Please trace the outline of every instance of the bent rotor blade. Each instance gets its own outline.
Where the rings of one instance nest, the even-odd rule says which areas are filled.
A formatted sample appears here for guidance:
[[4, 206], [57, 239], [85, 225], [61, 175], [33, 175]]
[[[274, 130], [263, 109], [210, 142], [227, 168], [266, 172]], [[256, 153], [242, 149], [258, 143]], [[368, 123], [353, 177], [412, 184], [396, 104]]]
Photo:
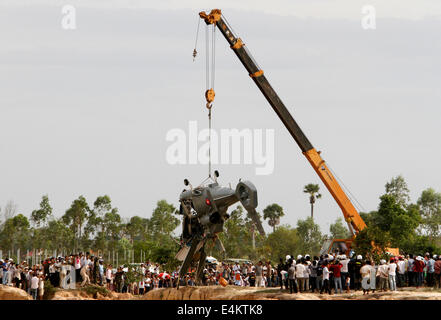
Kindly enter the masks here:
[[225, 248], [222, 242], [219, 238], [216, 238], [215, 243], [215, 248], [219, 250], [223, 253], [225, 252]]

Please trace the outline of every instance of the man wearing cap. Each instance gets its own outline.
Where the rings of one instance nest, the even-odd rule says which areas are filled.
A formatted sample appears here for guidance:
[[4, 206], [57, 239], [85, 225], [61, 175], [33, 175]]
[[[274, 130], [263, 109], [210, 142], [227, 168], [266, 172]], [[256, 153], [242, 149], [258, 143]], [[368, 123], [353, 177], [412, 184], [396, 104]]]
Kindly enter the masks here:
[[290, 266], [288, 270], [288, 279], [290, 292], [292, 295], [293, 291], [296, 293], [298, 292], [297, 287], [297, 285], [295, 281], [296, 276], [295, 278], [296, 269], [295, 265], [292, 260], [292, 259], [289, 260]]
[[414, 268], [416, 276], [416, 287], [418, 288], [423, 285], [424, 280], [424, 276], [423, 271], [425, 265], [422, 257], [418, 255], [414, 263]]
[[295, 276], [297, 280], [298, 288], [299, 292], [303, 292], [305, 287], [305, 275], [306, 263], [303, 257], [302, 259], [297, 260], [296, 265], [296, 272]]
[[378, 268], [377, 275], [379, 275], [379, 290], [386, 291], [387, 291], [387, 286], [389, 275], [389, 268], [387, 264], [386, 265], [386, 260], [382, 259], [380, 261], [380, 265]]
[[388, 276], [389, 282], [389, 286], [391, 291], [396, 291], [396, 273], [397, 265], [394, 258], [391, 258], [390, 261], [388, 270], [389, 278]]
[[348, 260], [345, 254], [344, 254], [339, 258], [341, 258], [340, 262], [342, 266], [341, 271], [341, 280], [343, 285], [345, 285], [346, 281], [346, 279], [349, 275], [348, 267], [349, 259]]
[[[368, 260], [366, 260], [363, 264], [362, 268], [360, 270], [361, 276], [363, 280], [361, 281], [363, 282], [364, 281], [366, 285], [367, 284], [370, 282], [371, 278], [371, 273], [376, 271], [371, 266], [371, 262]], [[363, 295], [368, 294], [369, 294], [370, 286], [367, 286], [363, 287], [363, 283], [362, 283]]]
[[405, 273], [406, 271], [405, 266], [405, 262], [403, 256], [399, 256], [399, 260], [397, 263], [397, 283], [398, 287], [403, 287], [405, 284]]

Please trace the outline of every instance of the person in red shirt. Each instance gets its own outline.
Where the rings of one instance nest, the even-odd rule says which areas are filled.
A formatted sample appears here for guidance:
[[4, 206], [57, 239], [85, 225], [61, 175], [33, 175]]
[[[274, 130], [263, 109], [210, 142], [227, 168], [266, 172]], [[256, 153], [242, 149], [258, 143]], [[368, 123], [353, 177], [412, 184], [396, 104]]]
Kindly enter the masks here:
[[423, 285], [423, 280], [424, 275], [423, 274], [423, 270], [425, 265], [422, 257], [418, 256], [415, 261], [414, 264], [414, 270], [416, 274], [416, 288], [417, 288]]
[[339, 287], [340, 295], [342, 292], [341, 271], [341, 269], [343, 265], [339, 262], [338, 258], [330, 267], [330, 270], [333, 274], [335, 290], [335, 294], [337, 294], [337, 291]]
[[438, 256], [434, 259], [436, 260], [435, 263], [434, 267], [436, 288], [440, 289], [441, 287], [441, 257], [439, 256]]

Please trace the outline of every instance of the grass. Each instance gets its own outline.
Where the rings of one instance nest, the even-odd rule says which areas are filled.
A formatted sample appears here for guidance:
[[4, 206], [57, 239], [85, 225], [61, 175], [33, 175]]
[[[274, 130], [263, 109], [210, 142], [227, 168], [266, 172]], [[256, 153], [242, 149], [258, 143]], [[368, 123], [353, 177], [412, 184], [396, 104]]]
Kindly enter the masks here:
[[80, 290], [85, 292], [90, 295], [96, 298], [98, 293], [102, 295], [103, 296], [108, 296], [110, 293], [108, 289], [104, 287], [94, 285], [90, 285], [88, 286], [87, 286], [80, 288]]
[[46, 300], [51, 300], [57, 291], [58, 289], [53, 286], [49, 280], [46, 280], [44, 283], [44, 292], [43, 299]]

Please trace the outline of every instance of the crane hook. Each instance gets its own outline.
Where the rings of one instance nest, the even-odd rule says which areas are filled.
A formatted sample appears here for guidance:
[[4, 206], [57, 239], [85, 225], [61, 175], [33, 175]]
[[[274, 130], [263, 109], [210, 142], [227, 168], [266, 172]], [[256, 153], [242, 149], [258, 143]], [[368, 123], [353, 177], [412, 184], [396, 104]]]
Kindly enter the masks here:
[[215, 92], [212, 88], [208, 90], [206, 90], [205, 95], [206, 101], [207, 101], [206, 105], [207, 109], [211, 109], [212, 107], [212, 103], [214, 100], [215, 96]]

